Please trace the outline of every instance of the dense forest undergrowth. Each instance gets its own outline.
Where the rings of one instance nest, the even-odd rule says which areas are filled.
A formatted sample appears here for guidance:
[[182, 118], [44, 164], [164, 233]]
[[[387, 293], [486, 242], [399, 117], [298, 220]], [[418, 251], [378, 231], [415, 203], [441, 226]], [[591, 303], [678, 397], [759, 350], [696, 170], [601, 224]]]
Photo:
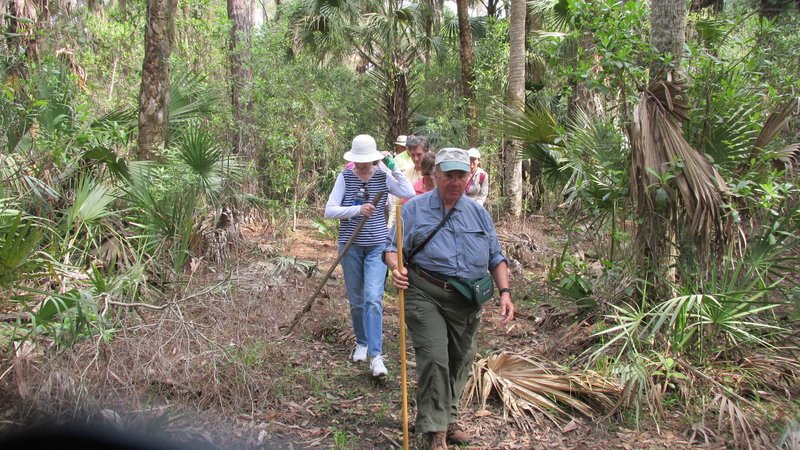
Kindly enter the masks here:
[[[336, 269], [315, 303], [291, 335], [285, 335], [286, 326], [304, 305], [337, 255], [333, 237], [314, 228], [312, 219], [301, 219], [295, 231], [288, 231], [279, 239], [264, 227], [242, 227], [243, 239], [226, 265], [196, 261], [186, 275], [186, 289], [163, 288], [167, 296], [157, 303], [124, 305], [129, 313], [112, 329], [65, 349], [46, 339], [26, 341], [10, 357], [10, 366], [2, 377], [3, 429], [8, 432], [39, 423], [102, 423], [126, 434], [154, 436], [185, 443], [226, 448], [397, 448], [402, 441], [397, 300], [393, 288], [386, 290], [384, 337], [390, 375], [384, 382], [371, 379], [366, 368], [347, 360], [353, 341], [340, 268]], [[719, 362], [702, 372], [677, 361], [662, 378], [661, 403], [637, 405], [619, 396], [608, 410], [593, 402], [590, 416], [567, 403], [544, 412], [524, 407], [524, 399], [490, 393], [483, 404], [478, 398], [463, 402], [461, 419], [466, 429], [479, 435], [472, 448], [716, 448], [736, 445], [762, 447], [778, 441], [783, 431], [775, 426], [797, 413], [797, 365], [749, 354], [727, 364]], [[548, 287], [547, 277], [569, 234], [555, 221], [543, 217], [523, 222], [498, 222], [498, 232], [512, 260], [512, 282], [519, 310], [515, 321], [502, 327], [492, 306], [486, 307], [476, 363], [502, 351], [525, 356], [557, 373], [566, 370], [583, 378], [597, 375], [577, 364], [580, 355], [597, 343], [597, 328], [571, 303]], [[715, 401], [714, 391], [735, 399], [736, 404], [701, 407], [680, 394], [699, 391]], [[413, 348], [408, 346], [412, 426], [414, 382]], [[576, 242], [574, 256], [592, 264], [590, 252]], [[747, 370], [759, 373], [747, 378]]]
[[354, 136], [368, 133], [387, 151], [400, 135], [425, 136], [432, 151], [447, 147], [478, 148], [490, 181], [488, 208], [510, 261], [519, 318], [501, 327], [488, 306], [473, 380], [464, 399], [464, 425], [480, 434], [478, 447], [665, 447], [800, 448], [799, 375], [800, 245], [800, 11], [795, 0], [488, 0], [482, 3], [381, 0], [264, 0], [261, 10], [246, 0], [17, 0], [0, 2], [0, 378], [2, 431], [61, 421], [103, 423], [136, 433], [222, 447], [276, 446], [387, 447], [400, 443], [397, 300], [391, 286], [386, 297], [386, 337], [390, 377], [379, 384], [345, 359], [352, 343], [339, 271], [289, 337], [284, 328], [307, 301], [334, 256], [336, 225], [321, 214]]

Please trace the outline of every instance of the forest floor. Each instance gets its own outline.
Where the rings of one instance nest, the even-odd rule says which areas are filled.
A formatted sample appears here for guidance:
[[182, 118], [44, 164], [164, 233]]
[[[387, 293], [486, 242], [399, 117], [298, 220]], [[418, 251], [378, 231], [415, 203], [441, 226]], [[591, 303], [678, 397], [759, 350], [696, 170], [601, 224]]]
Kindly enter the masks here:
[[[347, 358], [354, 343], [341, 270], [337, 267], [310, 311], [302, 317], [299, 328], [279, 345], [291, 355], [289, 364], [305, 376], [295, 376], [289, 398], [276, 400], [272, 406], [238, 418], [252, 421], [256, 428], [262, 427], [274, 441], [269, 446], [292, 448], [316, 447], [353, 448], [398, 448], [403, 440], [402, 430], [398, 306], [396, 291], [389, 282], [384, 302], [384, 346], [390, 376], [379, 382], [370, 377], [368, 363], [353, 363]], [[487, 306], [479, 336], [479, 357], [503, 350], [553, 359], [556, 364], [565, 364], [586, 346], [590, 332], [584, 324], [570, 322], [570, 313], [561, 311], [542, 294], [549, 259], [559, 256], [565, 236], [551, 223], [541, 219], [513, 224], [497, 223], [498, 233], [512, 260], [512, 286], [516, 292], [517, 318], [509, 325], [500, 325], [498, 307]], [[463, 406], [460, 420], [465, 429], [477, 437], [468, 448], [685, 448], [691, 445], [679, 431], [663, 427], [635, 430], [633, 423], [622, 425], [615, 419], [577, 419], [559, 427], [539, 416], [532, 431], [524, 431], [510, 417], [504, 417], [502, 402], [494, 398], [483, 408], [475, 402]], [[332, 235], [325, 236], [306, 222], [301, 222], [294, 231], [288, 232], [279, 253], [284, 275], [293, 269], [305, 275], [309, 266], [317, 268], [319, 275], [294, 279], [298, 290], [281, 292], [276, 296], [259, 293], [267, 283], [261, 266], [265, 260], [252, 260], [253, 268], [242, 267], [239, 280], [240, 298], [260, 298], [281, 303], [281, 317], [264, 317], [280, 325], [271, 332], [271, 338], [282, 337], [281, 330], [302, 308], [336, 258], [337, 247]], [[413, 430], [415, 379], [413, 346], [407, 344], [410, 421]], [[269, 241], [260, 241], [254, 245], [274, 252]], [[411, 433], [412, 448], [421, 441]], [[257, 233], [250, 236], [258, 241]]]
[[[162, 299], [159, 309], [132, 305], [123, 325], [73, 345], [68, 352], [42, 342], [17, 351], [10, 368], [1, 378], [0, 421], [6, 428], [62, 413], [71, 401], [73, 414], [140, 433], [162, 434], [174, 439], [223, 448], [398, 448], [403, 441], [397, 291], [388, 286], [384, 302], [384, 347], [390, 376], [380, 382], [370, 378], [367, 363], [352, 364], [348, 357], [354, 342], [340, 267], [336, 268], [312, 307], [288, 337], [285, 328], [302, 309], [337, 256], [334, 236], [317, 231], [309, 220], [301, 219], [294, 230], [277, 232], [259, 227], [243, 227], [244, 242], [223, 267], [197, 260], [190, 266], [186, 294]], [[565, 367], [590, 344], [592, 329], [547, 291], [545, 280], [550, 261], [560, 256], [567, 236], [560, 228], [542, 217], [519, 223], [497, 223], [498, 233], [511, 261], [511, 275], [518, 315], [510, 325], [500, 325], [497, 306], [486, 307], [479, 337], [479, 357], [503, 350], [535, 356]], [[669, 415], [659, 426], [643, 425], [637, 430], [632, 411], [619, 411], [611, 417], [579, 418], [557, 425], [542, 417], [534, 417], [527, 430], [504, 414], [502, 402], [491, 396], [484, 408], [476, 402], [462, 405], [461, 424], [476, 437], [470, 448], [715, 448], [688, 442], [692, 427], [690, 418]], [[416, 378], [411, 345], [407, 345], [410, 421], [413, 425]], [[421, 441], [413, 436], [412, 448]]]

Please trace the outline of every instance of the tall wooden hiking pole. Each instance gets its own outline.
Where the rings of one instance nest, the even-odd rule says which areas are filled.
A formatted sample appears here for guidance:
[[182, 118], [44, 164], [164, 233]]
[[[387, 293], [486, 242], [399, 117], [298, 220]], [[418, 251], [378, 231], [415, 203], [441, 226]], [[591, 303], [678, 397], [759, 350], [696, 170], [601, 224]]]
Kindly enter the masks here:
[[[403, 450], [409, 450], [409, 431], [408, 410], [407, 387], [406, 345], [405, 330], [405, 316], [404, 293], [404, 289], [398, 289], [400, 339], [401, 383], [402, 409], [403, 437]], [[397, 262], [398, 268], [401, 272], [403, 268], [403, 225], [401, 213], [402, 206], [399, 202], [396, 206], [396, 231], [397, 253]]]
[[[368, 218], [367, 216], [362, 216], [353, 233], [322, 280], [318, 287], [312, 296], [310, 297], [302, 310], [296, 314], [289, 326], [284, 338], [291, 334], [292, 330], [297, 324], [302, 316], [310, 310], [317, 296], [344, 255], [347, 252], [355, 238], [363, 227]], [[372, 202], [373, 206], [377, 206], [385, 193], [385, 191], [379, 191], [376, 195]]]

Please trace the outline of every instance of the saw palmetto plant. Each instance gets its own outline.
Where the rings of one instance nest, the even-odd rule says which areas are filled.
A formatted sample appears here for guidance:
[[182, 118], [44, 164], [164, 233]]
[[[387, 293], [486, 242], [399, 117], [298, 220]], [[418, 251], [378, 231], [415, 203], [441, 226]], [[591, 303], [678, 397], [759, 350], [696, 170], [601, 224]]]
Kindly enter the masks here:
[[581, 371], [571, 372], [557, 367], [544, 361], [537, 360], [530, 356], [508, 352], [499, 352], [482, 359], [475, 363], [472, 376], [468, 381], [464, 393], [464, 400], [469, 403], [476, 399], [484, 410], [490, 395], [494, 392], [503, 404], [504, 416], [510, 414], [517, 424], [526, 429], [531, 429], [533, 421], [539, 413], [560, 426], [570, 418], [579, 415], [593, 418], [606, 413], [614, 407], [622, 389], [616, 382], [591, 371]]

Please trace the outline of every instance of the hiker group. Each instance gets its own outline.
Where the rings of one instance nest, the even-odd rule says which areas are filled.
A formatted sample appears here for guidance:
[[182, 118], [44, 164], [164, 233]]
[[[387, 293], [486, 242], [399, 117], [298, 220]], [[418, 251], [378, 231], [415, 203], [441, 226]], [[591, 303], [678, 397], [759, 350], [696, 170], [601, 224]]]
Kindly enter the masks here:
[[[477, 347], [476, 338], [484, 303], [493, 297], [493, 283], [498, 288], [501, 323], [508, 323], [514, 316], [506, 258], [502, 253], [493, 222], [484, 204], [488, 195], [489, 177], [479, 166], [481, 155], [477, 149], [444, 148], [435, 153], [430, 151], [428, 138], [420, 136], [399, 136], [395, 143], [395, 154], [378, 151], [374, 137], [359, 134], [343, 157], [349, 162], [338, 176], [325, 208], [325, 218], [341, 219], [338, 241], [342, 265], [356, 343], [350, 357], [353, 362], [369, 361], [371, 376], [379, 378], [388, 374], [382, 349], [383, 291], [388, 268], [394, 286], [405, 291], [405, 318], [415, 351], [417, 382], [415, 432], [427, 434], [430, 449], [447, 449], [447, 441], [457, 444], [465, 443], [470, 439], [457, 423], [458, 401], [467, 379]], [[396, 226], [401, 226], [404, 264], [398, 262]], [[400, 220], [394, 216], [391, 204], [403, 201]]]

